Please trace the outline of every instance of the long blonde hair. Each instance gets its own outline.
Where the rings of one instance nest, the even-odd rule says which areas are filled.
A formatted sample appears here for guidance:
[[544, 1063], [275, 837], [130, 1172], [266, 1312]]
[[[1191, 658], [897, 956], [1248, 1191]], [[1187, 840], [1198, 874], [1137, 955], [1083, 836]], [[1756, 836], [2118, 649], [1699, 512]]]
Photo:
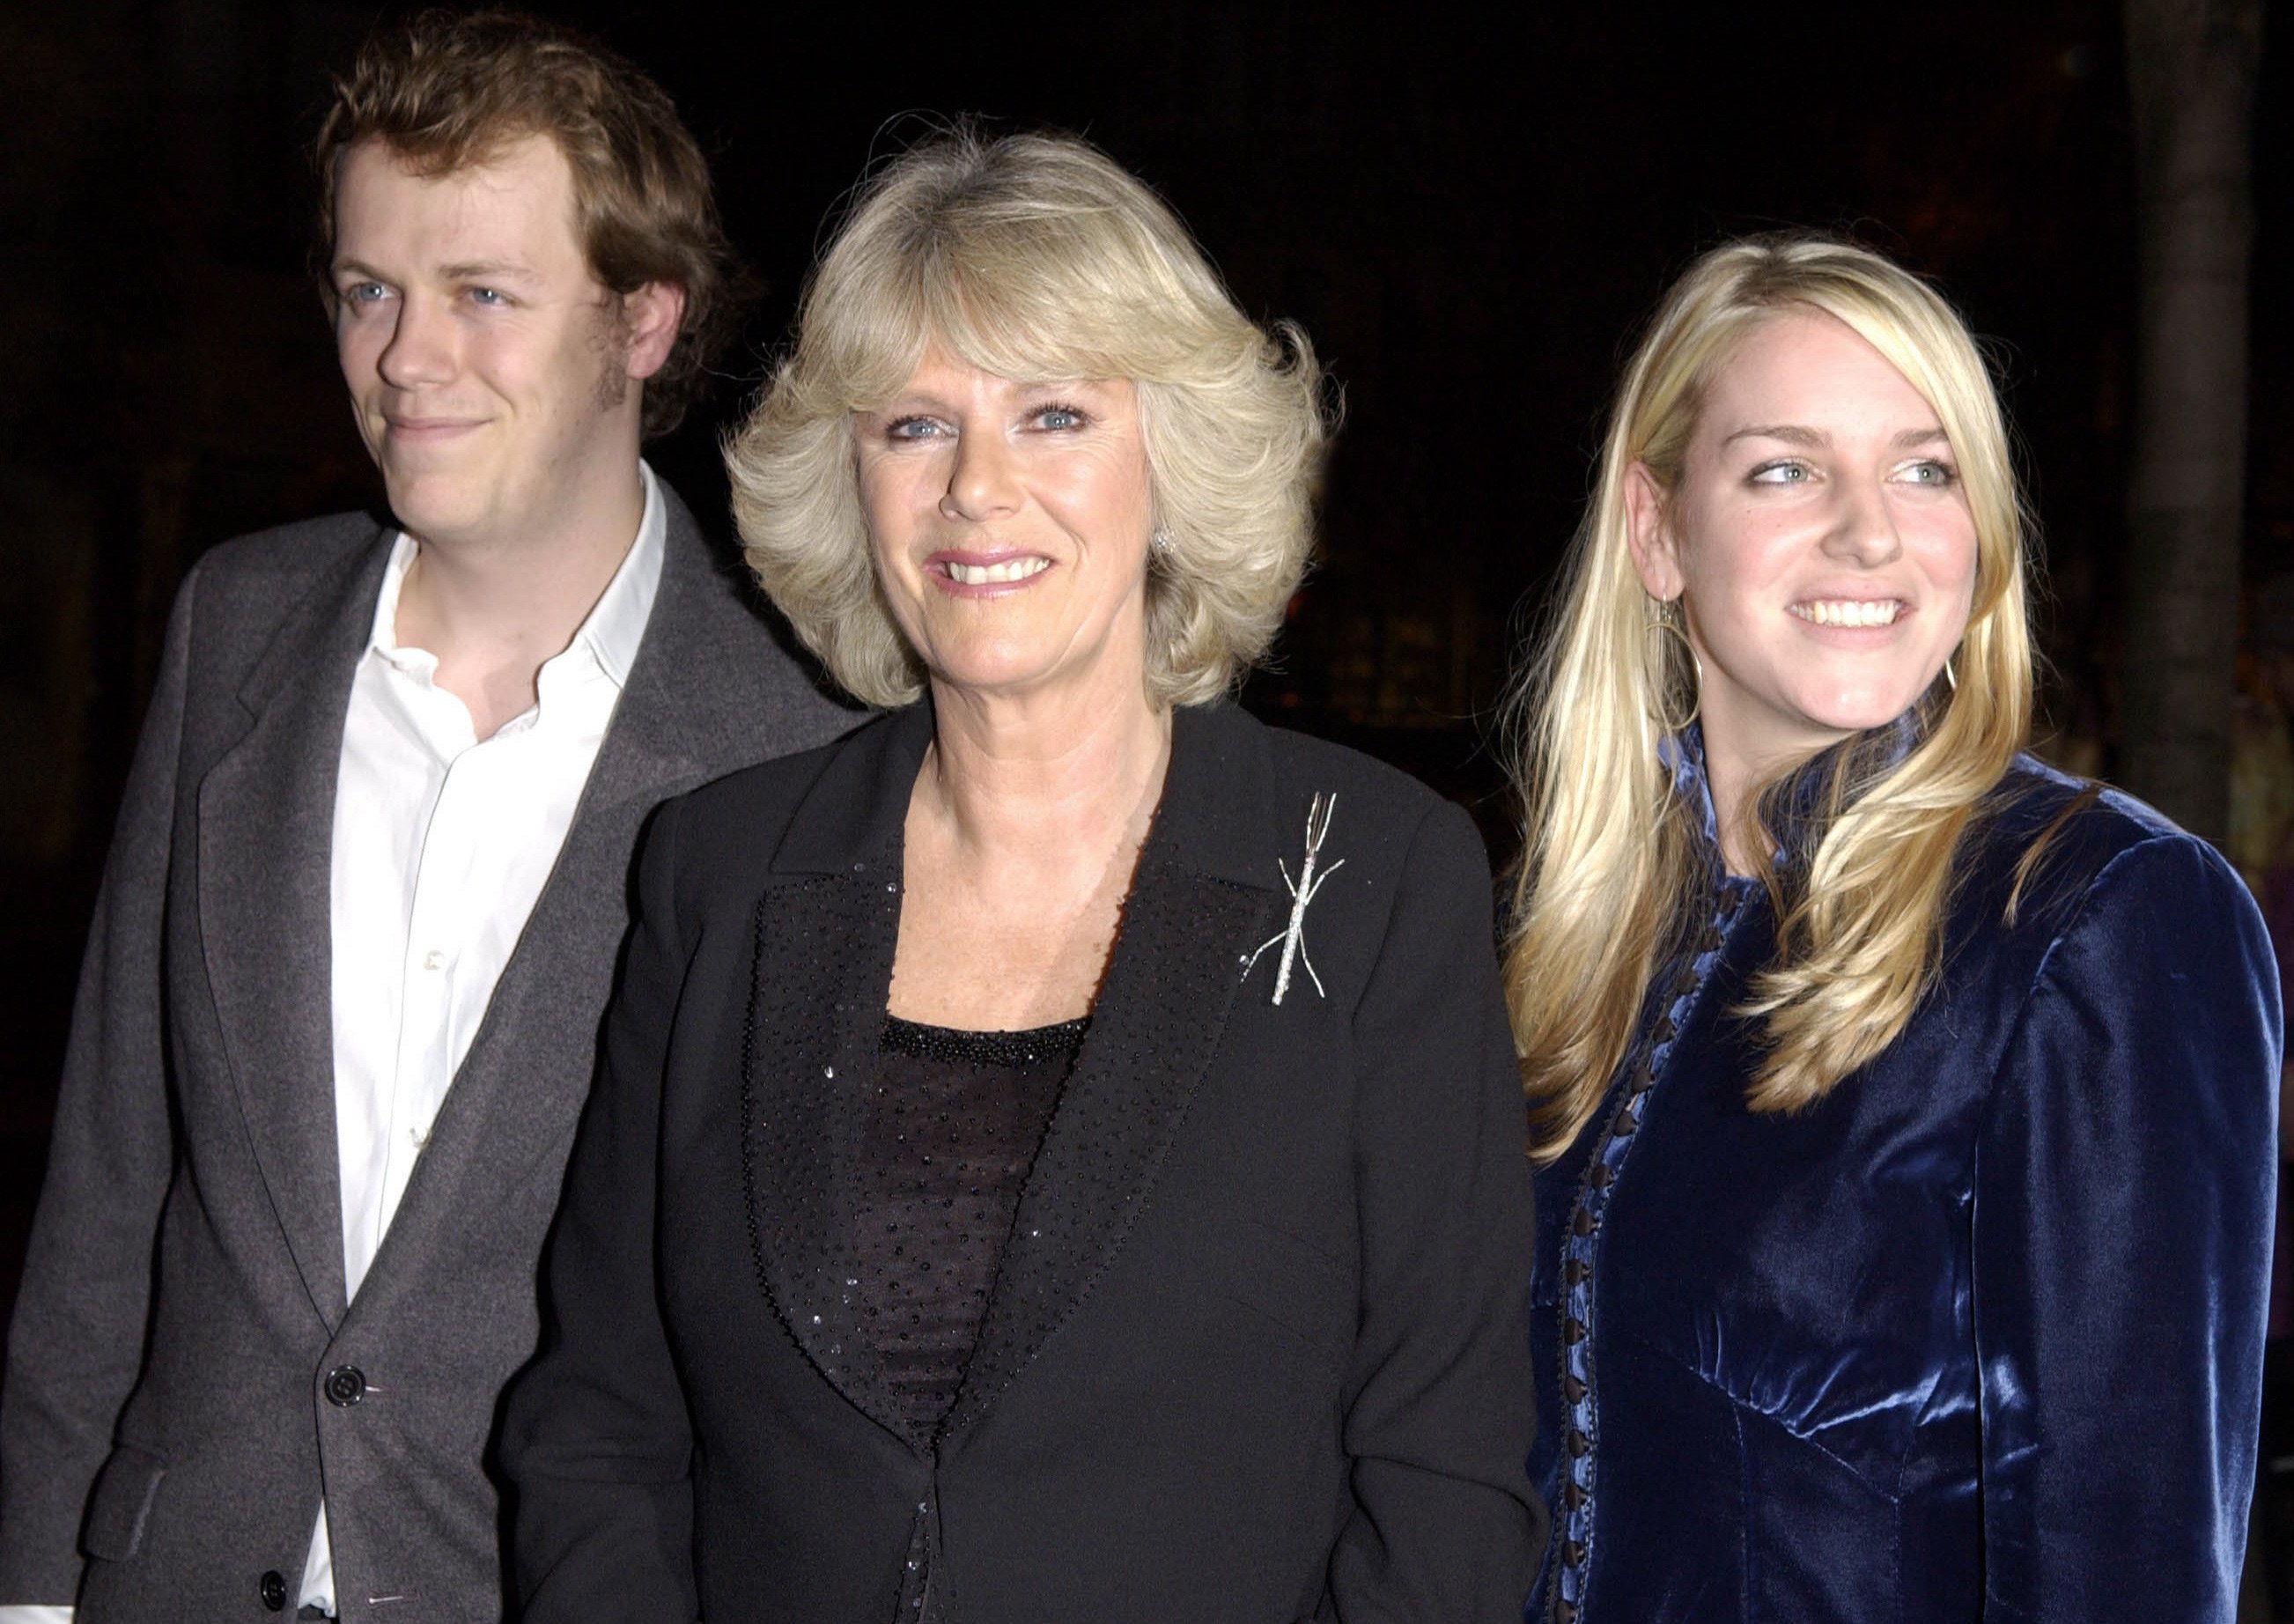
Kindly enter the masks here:
[[1957, 459], [1978, 540], [1976, 580], [1953, 685], [1932, 697], [1914, 747], [1874, 773], [1867, 751], [1837, 752], [1812, 853], [1789, 888], [1763, 871], [1778, 911], [1775, 958], [1753, 981], [1743, 1013], [1764, 1024], [1764, 1055], [1748, 1093], [1753, 1110], [1790, 1112], [1808, 1106], [1898, 1037], [1936, 972], [1957, 842], [2026, 739], [2033, 698], [2033, 656], [2027, 622], [2024, 515], [1999, 406], [1982, 358], [1960, 319], [1931, 287], [1876, 253], [1828, 238], [1794, 234], [1736, 241], [1702, 256], [1672, 288], [1625, 371], [1551, 624], [1513, 695], [1517, 773], [1526, 828], [1503, 971], [1524, 1082], [1533, 1107], [1532, 1155], [1558, 1157], [1592, 1116], [1632, 1037], [1650, 976], [1697, 890], [1700, 859], [1657, 744], [1694, 707], [1696, 677], [1675, 637], [1651, 634], [1652, 608], [1628, 551], [1626, 476], [1639, 462], [1669, 494], [1677, 487], [1706, 388], [1736, 346], [1759, 323], [1792, 309], [1827, 313], [1872, 344], [1934, 409]]

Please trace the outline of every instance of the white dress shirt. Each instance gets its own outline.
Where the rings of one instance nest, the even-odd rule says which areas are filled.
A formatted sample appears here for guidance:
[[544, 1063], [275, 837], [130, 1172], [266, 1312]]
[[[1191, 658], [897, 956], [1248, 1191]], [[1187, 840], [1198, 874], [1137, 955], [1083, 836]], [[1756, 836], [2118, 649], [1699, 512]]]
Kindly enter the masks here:
[[[666, 519], [652, 472], [641, 464], [644, 517], [620, 568], [566, 649], [539, 667], [536, 705], [479, 741], [464, 702], [435, 682], [436, 657], [395, 640], [400, 585], [417, 550], [411, 537], [397, 536], [378, 597], [371, 642], [354, 677], [339, 763], [331, 845], [332, 1025], [346, 1296], [354, 1298], [381, 1245], [450, 1086], [484, 1017], [493, 990], [557, 858], [648, 620], [658, 588]], [[299, 1603], [337, 1613], [328, 1527], [322, 1503], [305, 1571]]]
[[[395, 639], [399, 592], [417, 544], [402, 532], [395, 539], [376, 608], [370, 642], [354, 672], [339, 760], [330, 861], [332, 1038], [346, 1296], [354, 1298], [379, 1249], [451, 1083], [484, 1016], [493, 989], [557, 858], [656, 599], [667, 520], [653, 472], [640, 464], [645, 504], [639, 527], [620, 568], [566, 649], [539, 667], [536, 704], [481, 742], [464, 702], [434, 682], [436, 657]], [[330, 1546], [323, 1502], [308, 1550], [298, 1603], [337, 1613]], [[71, 1624], [71, 1607], [0, 1605], [0, 1624]]]

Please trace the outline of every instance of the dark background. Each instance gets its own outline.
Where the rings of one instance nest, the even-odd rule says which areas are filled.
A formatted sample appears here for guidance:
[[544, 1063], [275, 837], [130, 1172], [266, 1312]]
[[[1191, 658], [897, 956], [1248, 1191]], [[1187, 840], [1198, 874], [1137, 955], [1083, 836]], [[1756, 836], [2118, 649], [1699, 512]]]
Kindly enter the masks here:
[[[1510, 653], [1575, 521], [1614, 366], [1664, 283], [1696, 250], [1733, 232], [1801, 224], [1845, 231], [1935, 277], [1990, 346], [2023, 445], [2052, 584], [2040, 613], [2050, 678], [2045, 747], [2086, 771], [2111, 770], [2135, 286], [2132, 135], [2117, 4], [2091, 0], [1900, 5], [1496, 8], [1188, 3], [1101, 7], [549, 5], [647, 64], [675, 96], [716, 162], [727, 223], [769, 290], [708, 411], [651, 455], [704, 516], [723, 511], [713, 445], [781, 336], [825, 217], [866, 165], [938, 114], [1082, 130], [1161, 189], [1195, 228], [1249, 312], [1302, 321], [1346, 390], [1348, 418], [1328, 483], [1323, 563], [1297, 605], [1279, 673], [1253, 680], [1254, 706], [1399, 761], [1476, 808], [1503, 859], [1507, 814], [1487, 729]], [[384, 7], [239, 0], [9, 4], [0, 14], [0, 1317], [12, 1291], [102, 852], [175, 584], [200, 550], [239, 531], [379, 498], [351, 425], [305, 258], [312, 185], [304, 155], [326, 84]], [[2247, 577], [2256, 583], [2294, 562], [2294, 339], [2286, 306], [2294, 213], [2289, 25], [2266, 43], [2259, 101]]]

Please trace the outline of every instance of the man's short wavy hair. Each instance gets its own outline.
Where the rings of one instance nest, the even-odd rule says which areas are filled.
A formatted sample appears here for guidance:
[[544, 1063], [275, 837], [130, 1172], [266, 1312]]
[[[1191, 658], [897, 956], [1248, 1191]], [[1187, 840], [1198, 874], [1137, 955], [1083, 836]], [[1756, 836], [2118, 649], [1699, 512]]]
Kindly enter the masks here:
[[666, 363], [644, 386], [643, 432], [649, 439], [673, 430], [701, 390], [712, 362], [737, 322], [747, 280], [721, 229], [706, 160], [663, 90], [629, 61], [562, 25], [511, 11], [488, 10], [463, 14], [434, 9], [370, 37], [347, 73], [337, 78], [313, 152], [320, 188], [316, 263], [330, 302], [336, 192], [342, 158], [360, 142], [376, 141], [419, 175], [437, 176], [489, 161], [509, 143], [533, 135], [550, 138], [569, 162], [575, 198], [575, 228], [593, 275], [611, 294], [623, 297], [655, 281], [680, 287], [685, 299], [678, 339]]
[[805, 289], [794, 343], [727, 451], [733, 505], [749, 562], [766, 592], [844, 689], [873, 706], [908, 704], [924, 690], [924, 669], [897, 627], [877, 578], [858, 490], [852, 415], [879, 408], [905, 387], [933, 343], [975, 368], [1012, 379], [1127, 379], [1137, 390], [1156, 531], [1146, 589], [1147, 690], [1157, 704], [1200, 703], [1232, 688], [1267, 652], [1311, 552], [1313, 489], [1333, 419], [1309, 340], [1292, 322], [1263, 330], [1242, 314], [1184, 225], [1148, 187], [1091, 145], [1068, 135], [1029, 135], [988, 140], [961, 129], [935, 137], [893, 159], [866, 184]]

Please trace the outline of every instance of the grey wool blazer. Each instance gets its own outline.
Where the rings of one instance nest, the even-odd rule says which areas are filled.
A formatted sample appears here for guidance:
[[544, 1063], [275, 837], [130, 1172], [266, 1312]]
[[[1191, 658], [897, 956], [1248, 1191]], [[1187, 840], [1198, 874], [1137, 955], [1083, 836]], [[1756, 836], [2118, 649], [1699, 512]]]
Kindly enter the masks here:
[[225, 543], [198, 562], [174, 607], [162, 672], [127, 786], [82, 972], [48, 1169], [12, 1332], [0, 1423], [0, 1604], [77, 1604], [79, 1621], [262, 1619], [292, 1609], [323, 1483], [342, 1617], [382, 1621], [498, 1619], [504, 1610], [497, 1492], [487, 1459], [500, 1389], [536, 1346], [538, 1270], [630, 913], [631, 857], [641, 823], [661, 800], [758, 759], [826, 741], [858, 721], [809, 684], [666, 485], [667, 547], [652, 617], [555, 867], [510, 959], [357, 1300], [346, 1305], [331, 1054], [329, 849], [337, 767], [353, 673], [369, 637], [390, 533], [368, 516], [325, 518]]

